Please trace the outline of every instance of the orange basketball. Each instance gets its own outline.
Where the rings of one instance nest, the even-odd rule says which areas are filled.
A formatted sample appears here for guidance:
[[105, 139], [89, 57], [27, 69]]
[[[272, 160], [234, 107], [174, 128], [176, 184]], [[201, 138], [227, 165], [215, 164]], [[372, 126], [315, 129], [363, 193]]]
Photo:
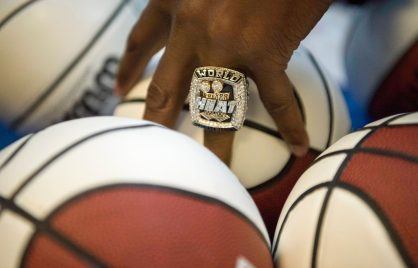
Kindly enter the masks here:
[[273, 267], [268, 234], [255, 204], [246, 190], [228, 168], [205, 148], [186, 136], [149, 122], [111, 117], [100, 117], [70, 121], [55, 125], [30, 136], [25, 137], [0, 152], [0, 267]]
[[274, 250], [276, 264], [283, 267], [417, 267], [418, 261], [418, 112], [398, 115], [377, 121], [341, 139], [325, 151], [301, 177], [290, 194], [280, 216], [275, 235]]

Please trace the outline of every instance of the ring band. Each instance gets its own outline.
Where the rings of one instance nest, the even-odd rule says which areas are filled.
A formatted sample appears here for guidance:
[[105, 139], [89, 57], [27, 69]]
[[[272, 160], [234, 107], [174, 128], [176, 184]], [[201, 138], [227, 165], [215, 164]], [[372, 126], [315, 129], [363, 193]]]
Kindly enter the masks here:
[[196, 68], [193, 74], [190, 90], [190, 110], [192, 123], [197, 126], [212, 130], [237, 130], [241, 128], [244, 122], [248, 99], [248, 82], [246, 76], [242, 73], [231, 69], [220, 67], [207, 66]]

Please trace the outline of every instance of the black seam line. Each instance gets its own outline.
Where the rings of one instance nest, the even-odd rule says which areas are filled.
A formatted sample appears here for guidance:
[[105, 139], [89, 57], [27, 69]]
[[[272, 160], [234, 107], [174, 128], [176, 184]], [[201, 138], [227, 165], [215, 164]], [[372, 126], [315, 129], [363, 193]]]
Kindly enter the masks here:
[[[398, 235], [396, 231], [387, 217], [383, 211], [375, 201], [366, 193], [362, 191], [358, 188], [354, 186], [344, 182], [337, 182], [335, 187], [339, 189], [343, 189], [348, 191], [352, 193], [363, 201], [375, 214], [383, 225], [391, 240], [394, 244], [401, 256], [403, 260], [407, 265], [407, 267], [413, 267], [413, 263], [412, 259], [409, 255], [402, 241]], [[272, 250], [272, 254], [276, 262], [277, 258], [274, 253], [278, 250], [277, 249], [280, 242], [280, 238], [283, 230], [291, 211], [306, 197], [317, 190], [330, 186], [332, 182], [325, 182], [314, 186], [310, 188], [304, 192], [294, 201], [289, 209], [286, 214], [281, 226], [279, 230], [278, 236], [274, 244]]]
[[25, 139], [27, 140], [25, 140], [12, 152], [2, 164], [0, 164], [0, 172], [13, 160], [16, 156], [25, 146], [32, 138], [35, 134], [32, 134]]
[[302, 119], [305, 124], [306, 124], [306, 113], [303, 104], [303, 102], [295, 86], [293, 85], [292, 84], [293, 88], [293, 92], [298, 106], [301, 112]]
[[[317, 256], [320, 240], [322, 228], [326, 211], [328, 207], [329, 201], [334, 188], [337, 184], [339, 179], [346, 167], [349, 163], [354, 153], [350, 152], [345, 158], [338, 169], [336, 173], [331, 181], [331, 183], [328, 188], [327, 192], [322, 203], [321, 209], [319, 215], [316, 229], [312, 254], [311, 265], [312, 268], [317, 268]], [[359, 148], [369, 137], [375, 133], [377, 129], [374, 129], [365, 135], [354, 147], [355, 150]], [[381, 125], [387, 125], [391, 122], [405, 115], [406, 114], [402, 114], [391, 118], [381, 123]]]
[[[37, 232], [42, 232], [48, 235], [49, 237], [58, 242], [77, 255], [94, 266], [95, 267], [106, 267], [104, 262], [75, 243], [74, 243], [53, 228], [47, 223], [38, 220], [32, 215], [11, 201], [4, 198], [5, 197], [0, 196], [0, 203], [7, 209], [12, 211], [35, 225]], [[20, 266], [21, 268], [23, 263], [22, 262]]]
[[401, 256], [407, 267], [413, 267], [414, 263], [406, 248], [401, 239], [397, 233], [391, 222], [384, 212], [382, 208], [365, 192], [358, 188], [350, 184], [343, 182], [338, 182], [337, 188], [340, 188], [348, 191], [352, 193], [358, 197], [362, 200], [368, 205], [378, 218], [383, 225], [391, 240], [394, 244]]
[[279, 244], [281, 236], [284, 226], [286, 223], [291, 211], [306, 197], [310, 194], [322, 188], [326, 187], [331, 183], [329, 182], [323, 182], [312, 187], [305, 191], [300, 195], [298, 197], [292, 204], [289, 208], [281, 225], [279, 231], [277, 238], [273, 246], [272, 251], [272, 255], [274, 256]]
[[11, 20], [21, 12], [23, 11], [31, 5], [35, 3], [35, 2], [39, 2], [39, 0], [31, 0], [33, 1], [29, 1], [21, 5], [14, 10], [5, 17], [0, 23], [0, 31], [2, 27], [3, 27]]
[[237, 209], [221, 200], [208, 196], [198, 193], [187, 190], [176, 188], [170, 186], [158, 185], [150, 183], [119, 183], [113, 184], [105, 185], [92, 189], [86, 191], [78, 194], [74, 196], [67, 200], [56, 208], [54, 210], [47, 218], [46, 221], [49, 221], [51, 219], [63, 209], [79, 199], [84, 196], [93, 193], [104, 190], [119, 188], [130, 187], [149, 189], [153, 189], [161, 191], [183, 195], [192, 199], [204, 201], [210, 204], [216, 205], [224, 208], [245, 221], [247, 223], [254, 229], [257, 234], [264, 242], [269, 251], [270, 250], [271, 244], [267, 237], [265, 237], [257, 225], [249, 218]]
[[18, 188], [11, 196], [9, 199], [14, 200], [19, 193], [38, 175], [47, 167], [52, 163], [61, 157], [66, 153], [67, 153], [78, 146], [84, 143], [100, 136], [115, 132], [129, 130], [145, 128], [150, 127], [159, 127], [164, 128], [158, 125], [148, 124], [144, 125], [138, 125], [126, 126], [109, 129], [103, 130], [89, 135], [73, 143], [51, 157], [24, 180], [22, 184]]
[[366, 153], [375, 155], [384, 156], [397, 159], [401, 159], [405, 161], [411, 162], [415, 164], [418, 163], [418, 157], [414, 156], [404, 153], [398, 151], [394, 151], [377, 148], [367, 147], [359, 147], [361, 148], [353, 149], [348, 149], [335, 151], [322, 156], [316, 159], [313, 164], [315, 164], [320, 161], [327, 158], [337, 155], [341, 154], [358, 153]]
[[317, 61], [313, 55], [309, 50], [305, 48], [305, 49], [307, 53], [308, 57], [318, 73], [325, 89], [328, 104], [329, 120], [329, 129], [326, 146], [327, 147], [331, 146], [334, 129], [334, 115], [332, 99], [330, 90], [328, 82], [324, 74]]
[[87, 45], [71, 63], [63, 71], [56, 79], [36, 100], [20, 115], [11, 123], [11, 129], [18, 129], [30, 116], [35, 110], [39, 108], [42, 103], [49, 97], [67, 76], [77, 65], [86, 55], [112, 23], [123, 10], [125, 6], [130, 0], [123, 0], [118, 6], [112, 14], [93, 37]]

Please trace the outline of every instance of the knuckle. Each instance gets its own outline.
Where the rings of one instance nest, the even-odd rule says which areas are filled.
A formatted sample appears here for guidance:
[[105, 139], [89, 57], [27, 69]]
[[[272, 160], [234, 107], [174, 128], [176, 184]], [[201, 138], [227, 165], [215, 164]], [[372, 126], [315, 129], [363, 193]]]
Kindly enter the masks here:
[[300, 42], [301, 39], [299, 38], [294, 34], [290, 31], [278, 32], [275, 31], [271, 32], [269, 36], [270, 44], [268, 47], [267, 51], [269, 51], [280, 58], [281, 59], [286, 62], [289, 60], [294, 50], [299, 46]]
[[207, 29], [209, 37], [212, 39], [217, 40], [225, 41], [230, 40], [236, 31], [236, 23], [235, 23], [233, 18], [227, 16], [225, 17], [221, 16], [221, 18], [215, 19], [210, 21]]
[[148, 112], [162, 114], [170, 112], [175, 106], [175, 99], [174, 95], [169, 92], [165, 90], [164, 90], [153, 81], [150, 85], [148, 91], [147, 97], [146, 100], [146, 108]]
[[201, 10], [204, 10], [205, 1], [182, 1], [177, 10], [176, 9], [175, 20], [176, 24], [178, 27], [182, 27], [185, 25], [199, 25], [202, 21], [202, 14]]
[[281, 116], [287, 114], [292, 111], [293, 107], [294, 104], [292, 99], [288, 98], [272, 99], [274, 98], [263, 98], [262, 100], [267, 110], [274, 116]]

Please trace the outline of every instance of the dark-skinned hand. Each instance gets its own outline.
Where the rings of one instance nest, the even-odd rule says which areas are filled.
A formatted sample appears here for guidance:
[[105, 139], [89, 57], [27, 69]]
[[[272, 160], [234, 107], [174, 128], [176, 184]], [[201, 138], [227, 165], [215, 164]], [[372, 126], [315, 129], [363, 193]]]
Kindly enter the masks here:
[[[302, 156], [308, 151], [309, 141], [297, 102], [293, 93], [292, 86], [285, 72], [292, 53], [315, 25], [330, 5], [333, 0], [150, 0], [130, 35], [125, 53], [118, 73], [116, 90], [119, 95], [126, 95], [140, 78], [148, 62], [154, 54], [164, 47], [166, 48], [149, 87], [144, 118], [173, 128], [187, 96], [194, 69], [199, 66], [216, 66], [239, 70], [254, 80], [257, 85], [261, 99], [275, 122], [280, 133], [296, 156]], [[231, 152], [234, 136], [233, 132], [215, 132], [205, 131], [205, 145], [227, 164], [231, 161]]]

